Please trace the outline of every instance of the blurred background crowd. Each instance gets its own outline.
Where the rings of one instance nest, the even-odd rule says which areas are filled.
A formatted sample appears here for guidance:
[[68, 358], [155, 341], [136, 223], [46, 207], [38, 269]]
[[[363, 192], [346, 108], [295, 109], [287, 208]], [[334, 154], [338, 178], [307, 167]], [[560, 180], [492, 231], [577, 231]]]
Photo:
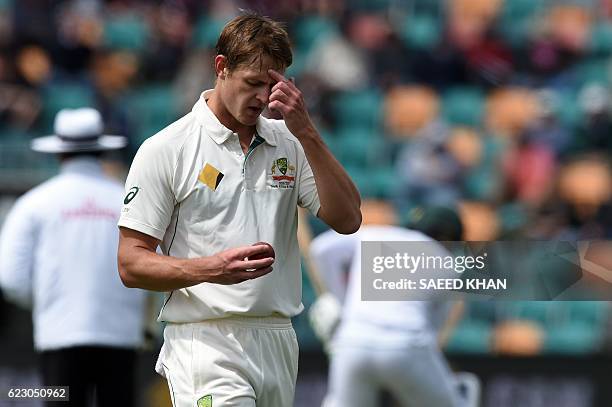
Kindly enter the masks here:
[[[15, 197], [56, 172], [57, 164], [28, 150], [31, 138], [52, 132], [53, 117], [61, 107], [96, 106], [102, 113], [109, 133], [128, 135], [131, 147], [108, 168], [121, 177], [141, 142], [190, 110], [202, 90], [213, 87], [214, 46], [223, 25], [243, 7], [285, 22], [294, 45], [294, 62], [286, 74], [294, 77], [327, 144], [348, 171], [362, 192], [366, 222], [391, 222], [391, 208], [403, 213], [420, 204], [458, 205], [466, 229], [465, 240], [533, 239], [538, 240], [604, 240], [612, 237], [612, 2], [608, 0], [258, 0], [249, 1], [195, 0], [0, 0], [0, 219]], [[610, 310], [607, 302], [470, 303], [446, 349], [451, 355], [598, 355], [610, 353]], [[322, 353], [302, 316], [295, 320], [303, 352]], [[314, 298], [306, 280], [305, 305]], [[313, 219], [315, 233], [324, 229]]]

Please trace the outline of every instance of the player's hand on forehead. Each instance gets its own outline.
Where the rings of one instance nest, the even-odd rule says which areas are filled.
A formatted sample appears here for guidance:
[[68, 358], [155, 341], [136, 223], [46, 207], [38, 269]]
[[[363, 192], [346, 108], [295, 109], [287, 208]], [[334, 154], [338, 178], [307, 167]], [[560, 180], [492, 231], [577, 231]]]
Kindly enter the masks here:
[[295, 85], [293, 77], [289, 79], [287, 78], [277, 71], [273, 69], [268, 69], [268, 74], [272, 79], [275, 84], [272, 88], [272, 94], [276, 90], [284, 90], [293, 93], [292, 91], [299, 91]]
[[304, 135], [315, 133], [314, 126], [309, 117], [304, 99], [302, 94], [293, 81], [288, 79], [277, 71], [269, 68], [268, 75], [276, 82], [271, 90], [268, 107], [272, 111], [280, 112], [289, 130], [299, 139]]

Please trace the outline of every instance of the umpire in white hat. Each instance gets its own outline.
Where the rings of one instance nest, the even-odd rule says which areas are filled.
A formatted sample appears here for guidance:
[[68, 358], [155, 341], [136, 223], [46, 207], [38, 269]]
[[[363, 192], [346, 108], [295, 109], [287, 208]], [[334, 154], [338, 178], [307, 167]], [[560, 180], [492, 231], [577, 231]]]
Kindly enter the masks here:
[[123, 186], [103, 173], [100, 158], [102, 152], [124, 148], [128, 142], [125, 137], [103, 134], [103, 124], [99, 111], [90, 108], [60, 110], [55, 119], [55, 134], [33, 140], [31, 148], [39, 153], [56, 153], [61, 163], [61, 173], [19, 197], [5, 220], [0, 239], [0, 288], [8, 299], [33, 310], [34, 346], [40, 354], [42, 379], [45, 386], [69, 386], [69, 402], [56, 402], [60, 406], [85, 406], [94, 404], [98, 406], [135, 406], [134, 378], [137, 347], [142, 343], [144, 291], [125, 288], [120, 281], [116, 261], [118, 238], [117, 223], [122, 203]]

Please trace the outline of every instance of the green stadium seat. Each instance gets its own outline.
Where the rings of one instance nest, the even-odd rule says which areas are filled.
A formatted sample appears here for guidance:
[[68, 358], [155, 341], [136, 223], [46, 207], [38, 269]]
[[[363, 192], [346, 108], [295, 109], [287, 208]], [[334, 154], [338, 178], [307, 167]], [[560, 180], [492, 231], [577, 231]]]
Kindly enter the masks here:
[[42, 129], [46, 132], [51, 132], [53, 128], [53, 123], [56, 113], [60, 110], [66, 108], [95, 107], [95, 99], [93, 90], [89, 87], [78, 83], [62, 83], [60, 84], [52, 84], [43, 90], [43, 96]]
[[558, 315], [560, 312], [559, 307], [554, 303], [542, 301], [515, 301], [513, 302], [505, 303], [503, 309], [499, 310], [504, 319], [517, 320], [526, 320], [536, 322], [545, 327], [552, 325], [555, 320], [559, 320], [560, 316]]
[[298, 50], [294, 50], [293, 55], [292, 64], [286, 69], [285, 74], [286, 77], [296, 77], [300, 76], [303, 72], [306, 66], [306, 57], [305, 53]]
[[605, 326], [610, 312], [610, 307], [608, 302], [594, 301], [566, 301], [562, 303], [569, 309], [569, 319], [572, 323], [575, 321], [599, 327]]
[[127, 14], [108, 19], [104, 27], [104, 37], [103, 41], [105, 46], [112, 49], [128, 50], [137, 52], [144, 50], [148, 43], [150, 34], [150, 30], [146, 22], [146, 20], [135, 14]]
[[334, 97], [333, 104], [333, 108], [336, 118], [339, 127], [361, 127], [370, 130], [377, 130], [380, 128], [382, 117], [383, 101], [381, 93], [377, 90], [367, 90], [343, 92]]
[[612, 52], [612, 22], [605, 21], [594, 26], [591, 32], [591, 40], [590, 49], [592, 53], [603, 56], [608, 55]]
[[520, 230], [525, 225], [528, 220], [528, 209], [522, 204], [518, 202], [511, 202], [513, 203], [508, 203], [500, 207], [498, 211], [499, 217], [501, 221], [501, 228], [504, 233]]
[[398, 30], [403, 40], [409, 47], [419, 49], [428, 49], [435, 46], [441, 38], [441, 33], [442, 29], [440, 19], [431, 15], [424, 14], [422, 15], [413, 15], [408, 17], [403, 24], [403, 26]]
[[570, 323], [546, 330], [546, 335], [544, 343], [543, 352], [550, 354], [579, 355], [597, 353], [601, 348], [604, 335], [603, 329], [581, 322], [570, 322]]
[[447, 343], [444, 348], [446, 352], [461, 354], [489, 354], [491, 347], [492, 325], [481, 322], [466, 320], [462, 320], [457, 326], [452, 333]]
[[196, 22], [191, 39], [191, 44], [193, 47], [210, 49], [214, 48], [222, 30], [227, 21], [212, 18], [208, 15], [204, 15]]
[[504, 19], [522, 19], [536, 16], [541, 11], [542, 11], [548, 0], [512, 0], [508, 1], [504, 1], [501, 13], [501, 17]]
[[9, 11], [12, 9], [13, 5], [13, 0], [0, 0], [0, 11]]
[[481, 124], [484, 108], [484, 96], [483, 91], [475, 87], [456, 87], [445, 92], [442, 99], [442, 114], [450, 124], [457, 124], [477, 127]]
[[395, 186], [395, 173], [393, 168], [389, 167], [382, 167], [378, 168], [374, 167], [368, 168], [347, 166], [346, 170], [360, 192], [362, 199], [368, 198], [379, 199], [389, 199], [393, 194]]
[[176, 98], [173, 89], [167, 85], [159, 84], [139, 88], [132, 93], [127, 99], [128, 110], [130, 115], [130, 119], [135, 123], [137, 134], [134, 140], [139, 144], [145, 139], [153, 135], [177, 119], [179, 115]]
[[390, 146], [383, 136], [378, 133], [357, 127], [346, 127], [338, 130], [336, 144], [334, 147], [337, 157], [343, 164], [354, 167], [367, 168], [372, 168], [384, 165], [391, 165], [391, 155]]
[[32, 184], [32, 186], [56, 174], [58, 170], [58, 163], [53, 155], [36, 153], [30, 149], [30, 142], [32, 138], [40, 136], [42, 134], [37, 134], [17, 128], [7, 127], [3, 126], [0, 130], [0, 181], [8, 183], [12, 183], [16, 182], [21, 184], [20, 186]]
[[541, 12], [545, 10], [546, 0], [513, 0], [504, 2], [498, 25], [501, 33], [506, 41], [514, 47], [524, 47], [532, 32], [533, 24]]
[[580, 121], [581, 115], [580, 109], [577, 105], [577, 94], [575, 90], [565, 90], [557, 92], [558, 101], [555, 112], [562, 125], [572, 128]]
[[590, 58], [579, 62], [576, 66], [576, 73], [578, 81], [578, 86], [594, 83], [600, 84], [606, 86], [610, 84], [611, 68], [610, 62], [608, 58]]
[[335, 21], [321, 16], [305, 16], [296, 22], [295, 26], [291, 34], [297, 51], [306, 54], [320, 41], [337, 32], [337, 26]]
[[558, 354], [586, 354], [598, 352], [602, 346], [609, 313], [609, 304], [606, 302], [590, 301], [564, 301], [553, 304], [563, 314], [563, 318], [553, 325], [548, 327], [546, 331], [547, 336], [545, 340], [544, 349], [545, 353]]
[[487, 201], [493, 198], [497, 194], [499, 187], [499, 179], [495, 171], [488, 166], [484, 165], [481, 165], [466, 174], [463, 180], [462, 191], [465, 198], [476, 201]]

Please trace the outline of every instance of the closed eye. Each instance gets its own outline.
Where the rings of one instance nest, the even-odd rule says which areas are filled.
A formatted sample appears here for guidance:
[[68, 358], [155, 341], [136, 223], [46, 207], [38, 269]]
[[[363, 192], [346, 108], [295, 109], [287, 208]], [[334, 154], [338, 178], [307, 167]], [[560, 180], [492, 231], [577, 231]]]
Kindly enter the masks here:
[[256, 86], [260, 86], [264, 85], [264, 82], [255, 80], [248, 80], [246, 81], [248, 85], [256, 87]]

